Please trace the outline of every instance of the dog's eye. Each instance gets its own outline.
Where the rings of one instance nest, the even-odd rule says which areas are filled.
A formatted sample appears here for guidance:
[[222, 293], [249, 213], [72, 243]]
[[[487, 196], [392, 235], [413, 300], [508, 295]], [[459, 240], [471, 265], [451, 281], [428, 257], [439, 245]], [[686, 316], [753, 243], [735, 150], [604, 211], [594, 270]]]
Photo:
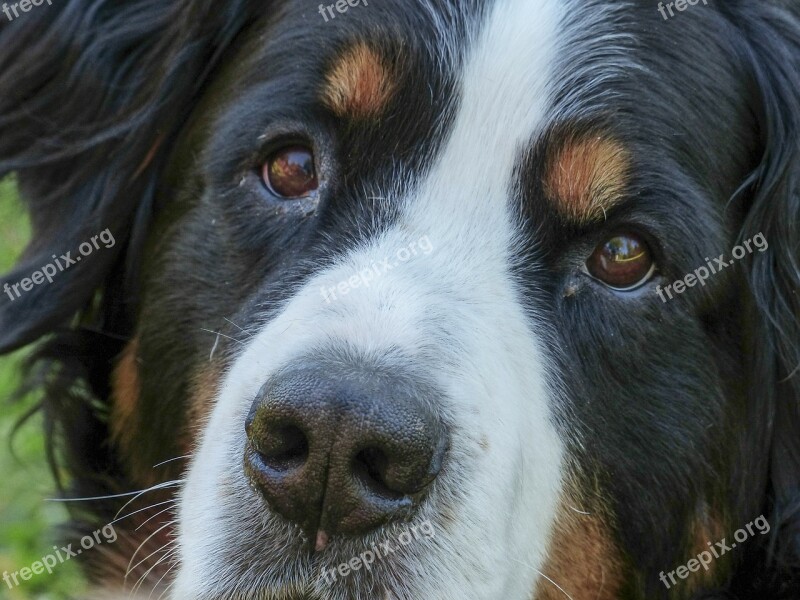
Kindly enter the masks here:
[[271, 154], [262, 168], [262, 177], [265, 183], [272, 192], [283, 199], [294, 199], [308, 197], [318, 189], [318, 183], [313, 152], [309, 148], [299, 145], [285, 146]]
[[586, 265], [589, 273], [594, 277], [613, 289], [622, 290], [628, 290], [638, 287], [647, 281], [653, 274], [655, 267], [651, 252], [646, 242], [640, 237], [631, 233], [615, 235], [604, 242], [597, 247], [587, 261]]

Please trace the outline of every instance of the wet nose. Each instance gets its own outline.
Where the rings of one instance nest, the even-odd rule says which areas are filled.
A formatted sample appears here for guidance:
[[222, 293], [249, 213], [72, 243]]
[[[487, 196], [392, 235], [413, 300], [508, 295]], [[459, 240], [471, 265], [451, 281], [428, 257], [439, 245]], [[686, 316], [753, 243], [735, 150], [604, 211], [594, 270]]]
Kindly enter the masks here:
[[435, 412], [430, 392], [409, 380], [379, 372], [355, 369], [326, 369], [305, 367], [283, 371], [266, 383], [253, 403], [246, 425], [248, 443], [245, 455], [245, 468], [249, 478], [274, 511], [301, 527], [312, 542], [333, 534], [362, 535], [390, 521], [410, 518], [441, 469], [447, 446], [446, 428]]

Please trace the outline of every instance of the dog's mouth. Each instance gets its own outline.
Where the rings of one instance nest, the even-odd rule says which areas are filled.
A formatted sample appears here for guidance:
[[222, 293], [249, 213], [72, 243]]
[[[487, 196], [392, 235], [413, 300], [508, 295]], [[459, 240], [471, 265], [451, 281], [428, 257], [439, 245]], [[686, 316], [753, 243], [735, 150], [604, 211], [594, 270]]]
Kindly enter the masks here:
[[[368, 598], [393, 598], [399, 594], [398, 579], [413, 578], [414, 567], [428, 548], [427, 541], [436, 535], [435, 526], [429, 521], [399, 526], [364, 540], [332, 537], [329, 545], [319, 553], [310, 550], [306, 539], [302, 537], [302, 547], [298, 538], [293, 539], [295, 544], [289, 551], [285, 545], [279, 553], [275, 547], [266, 559], [264, 553], [255, 561], [242, 564], [237, 591], [250, 595], [229, 597], [262, 598], [266, 600], [360, 600]], [[225, 586], [220, 598], [228, 598], [233, 591]]]

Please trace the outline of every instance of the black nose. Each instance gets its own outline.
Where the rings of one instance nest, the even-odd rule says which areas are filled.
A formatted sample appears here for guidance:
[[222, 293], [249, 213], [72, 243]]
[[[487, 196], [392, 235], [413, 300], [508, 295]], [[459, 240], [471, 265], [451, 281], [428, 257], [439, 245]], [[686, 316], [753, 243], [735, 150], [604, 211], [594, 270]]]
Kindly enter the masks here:
[[267, 382], [254, 402], [246, 423], [248, 445], [245, 455], [246, 473], [273, 510], [301, 527], [313, 543], [335, 534], [360, 535], [392, 520], [409, 518], [440, 471], [447, 445], [446, 429], [430, 405], [431, 397], [419, 385], [392, 375], [344, 367], [339, 363], [336, 367], [291, 369], [282, 372]]

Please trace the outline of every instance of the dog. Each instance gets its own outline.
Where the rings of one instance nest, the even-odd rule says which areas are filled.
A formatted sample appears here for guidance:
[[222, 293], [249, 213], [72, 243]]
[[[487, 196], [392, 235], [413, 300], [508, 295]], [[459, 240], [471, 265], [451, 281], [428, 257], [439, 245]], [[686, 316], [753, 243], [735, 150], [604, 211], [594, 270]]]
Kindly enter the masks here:
[[[797, 2], [736, 0], [676, 5], [668, 21], [650, 0], [376, 0], [325, 21], [316, 1], [65, 0], [32, 8], [0, 29], [0, 173], [13, 173], [34, 225], [31, 246], [1, 284], [21, 284], [19, 297], [0, 296], [0, 348], [4, 353], [38, 341], [28, 365], [29, 385], [41, 389], [50, 448], [79, 534], [114, 523], [117, 540], [83, 552], [80, 559], [97, 595], [185, 600], [441, 600], [784, 599], [800, 597], [800, 15]], [[69, 250], [74, 263], [34, 286], [34, 275]], [[698, 281], [689, 276], [718, 257], [726, 264]], [[106, 229], [114, 245], [90, 244]]]

